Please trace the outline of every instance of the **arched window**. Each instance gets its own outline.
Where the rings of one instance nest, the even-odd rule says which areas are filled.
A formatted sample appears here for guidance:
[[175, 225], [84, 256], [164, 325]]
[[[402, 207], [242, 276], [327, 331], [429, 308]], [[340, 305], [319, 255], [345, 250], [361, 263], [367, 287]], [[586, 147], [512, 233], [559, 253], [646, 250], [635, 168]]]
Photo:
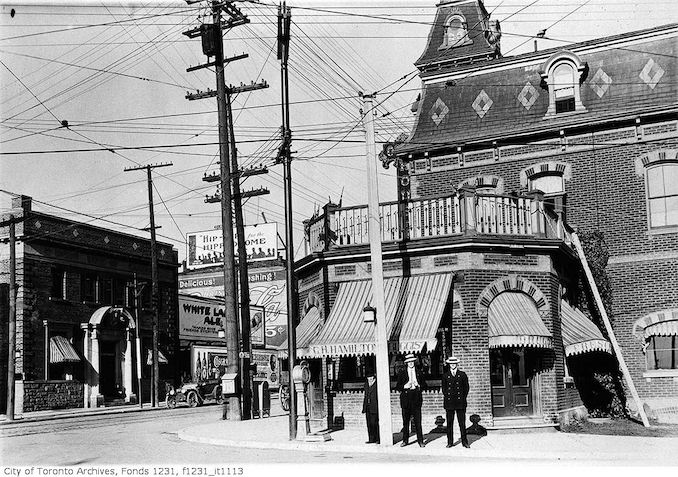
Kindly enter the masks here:
[[678, 163], [660, 163], [647, 169], [646, 174], [646, 181], [649, 222], [650, 228], [673, 227], [678, 226]]
[[444, 28], [443, 41], [439, 49], [445, 49], [453, 47], [456, 47], [472, 43], [468, 36], [467, 22], [464, 16], [459, 13], [454, 13], [446, 19]]
[[528, 187], [530, 191], [536, 190], [540, 190], [547, 196], [563, 194], [565, 192], [564, 181], [562, 173], [551, 173], [553, 174], [548, 174], [530, 177], [528, 181]]
[[549, 106], [546, 113], [547, 118], [560, 114], [576, 112], [583, 112], [587, 111], [581, 101], [580, 88], [580, 80], [586, 66], [574, 53], [567, 51], [561, 51], [552, 55], [542, 67], [542, 71], [541, 75], [548, 88], [549, 94]]

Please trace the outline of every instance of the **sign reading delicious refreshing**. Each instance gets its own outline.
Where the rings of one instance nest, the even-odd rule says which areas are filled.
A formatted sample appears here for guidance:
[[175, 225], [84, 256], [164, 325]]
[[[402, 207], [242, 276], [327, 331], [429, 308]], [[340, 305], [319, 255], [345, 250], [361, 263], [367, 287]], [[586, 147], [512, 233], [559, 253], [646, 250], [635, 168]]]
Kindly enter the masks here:
[[[224, 326], [225, 308], [218, 301], [179, 294], [179, 339], [216, 342], [224, 342], [223, 338], [218, 338], [218, 333]], [[263, 307], [251, 305], [250, 310], [251, 344], [256, 345], [265, 345], [265, 312]]]
[[[198, 268], [217, 265], [223, 263], [223, 238], [221, 230], [209, 230], [187, 234], [187, 268]], [[245, 241], [248, 261], [259, 261], [277, 258], [277, 223], [265, 223], [245, 227]], [[234, 249], [237, 258], [238, 238], [234, 232]]]
[[[265, 339], [267, 347], [276, 348], [282, 344], [287, 338], [287, 315], [285, 269], [280, 268], [279, 270], [259, 271], [250, 271], [248, 277], [250, 292], [250, 300], [252, 304], [265, 309]], [[180, 274], [179, 281], [179, 287], [180, 293], [210, 298], [223, 295], [223, 274], [218, 272], [207, 276], [183, 278]]]

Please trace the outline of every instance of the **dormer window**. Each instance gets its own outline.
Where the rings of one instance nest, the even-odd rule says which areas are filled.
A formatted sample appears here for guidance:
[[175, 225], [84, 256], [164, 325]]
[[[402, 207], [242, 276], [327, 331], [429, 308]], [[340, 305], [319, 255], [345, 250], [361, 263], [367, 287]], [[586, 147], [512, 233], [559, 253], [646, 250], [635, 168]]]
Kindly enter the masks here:
[[549, 106], [544, 118], [549, 118], [561, 114], [587, 111], [581, 101], [580, 90], [580, 82], [581, 76], [586, 66], [576, 55], [568, 51], [563, 51], [553, 54], [542, 67], [542, 77], [547, 86], [549, 94]]
[[464, 16], [459, 13], [454, 13], [448, 17], [445, 23], [443, 38], [443, 42], [439, 48], [439, 50], [455, 47], [457, 47], [472, 43], [468, 36], [467, 22]]

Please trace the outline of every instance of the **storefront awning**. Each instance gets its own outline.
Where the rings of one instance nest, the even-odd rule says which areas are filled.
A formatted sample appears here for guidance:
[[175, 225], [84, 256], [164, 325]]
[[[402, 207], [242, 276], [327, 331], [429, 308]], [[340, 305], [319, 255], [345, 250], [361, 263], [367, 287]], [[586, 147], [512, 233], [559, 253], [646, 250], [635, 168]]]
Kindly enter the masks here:
[[652, 313], [641, 318], [634, 323], [633, 329], [633, 333], [639, 340], [643, 341], [652, 336], [673, 336], [678, 335], [678, 308], [665, 310]]
[[527, 294], [516, 292], [503, 292], [493, 299], [488, 309], [488, 331], [490, 348], [507, 347], [529, 347], [550, 348], [552, 344], [552, 336], [545, 326], [534, 302]]
[[50, 363], [52, 364], [80, 362], [81, 359], [68, 339], [63, 336], [54, 336], [50, 338]]
[[[168, 360], [162, 352], [162, 351], [158, 349], [158, 360], [159, 364], [168, 364]], [[153, 364], [152, 357], [152, 350], [148, 348], [147, 353], [147, 360], [146, 364], [150, 366], [151, 365]]]
[[562, 338], [566, 356], [571, 356], [594, 351], [602, 351], [612, 354], [611, 345], [603, 336], [599, 329], [579, 310], [570, 306], [567, 302], [561, 301]]
[[[304, 317], [295, 329], [295, 335], [297, 351], [297, 355], [300, 356], [304, 354], [305, 350], [309, 345], [312, 339], [316, 337], [320, 330], [323, 324], [319, 309], [315, 306], [310, 308]], [[279, 347], [280, 351], [279, 355], [282, 359], [287, 357], [288, 340], [287, 339]]]
[[[384, 281], [386, 312], [386, 327], [389, 338], [389, 352], [394, 353], [412, 352], [419, 353], [425, 348], [430, 351], [437, 345], [436, 334], [444, 309], [448, 302], [452, 280], [452, 274], [435, 274], [407, 277], [389, 278]], [[344, 283], [340, 285], [335, 303], [324, 326], [316, 338], [312, 340], [305, 352], [305, 357], [344, 356], [374, 354], [375, 350], [374, 334], [376, 329], [374, 323], [363, 323], [363, 308], [369, 304], [374, 304], [371, 280]]]

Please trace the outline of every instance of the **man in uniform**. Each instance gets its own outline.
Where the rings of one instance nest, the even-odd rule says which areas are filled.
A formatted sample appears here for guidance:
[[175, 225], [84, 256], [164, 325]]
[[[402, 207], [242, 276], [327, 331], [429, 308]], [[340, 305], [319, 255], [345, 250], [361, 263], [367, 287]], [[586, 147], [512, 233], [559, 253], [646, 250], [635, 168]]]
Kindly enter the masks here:
[[403, 425], [402, 433], [403, 435], [401, 446], [406, 446], [409, 440], [410, 420], [413, 418], [417, 437], [417, 441], [420, 447], [425, 447], [422, 429], [421, 415], [422, 401], [422, 388], [425, 384], [422, 372], [415, 365], [416, 357], [412, 354], [407, 354], [404, 361], [407, 367], [399, 372], [397, 380], [396, 388], [400, 393], [400, 402], [402, 411]]
[[469, 384], [467, 374], [457, 368], [460, 361], [457, 357], [452, 356], [447, 358], [446, 363], [449, 367], [443, 375], [442, 384], [444, 399], [444, 407], [446, 412], [447, 430], [447, 448], [452, 447], [454, 442], [453, 435], [453, 425], [455, 412], [460, 429], [462, 445], [466, 448], [470, 447], [468, 442], [465, 424], [465, 418], [467, 403], [467, 397], [469, 390]]
[[379, 430], [378, 407], [377, 392], [376, 379], [374, 371], [368, 369], [367, 374], [367, 382], [365, 383], [363, 407], [362, 412], [366, 415], [366, 419], [368, 435], [368, 439], [367, 444], [375, 443], [379, 444]]

